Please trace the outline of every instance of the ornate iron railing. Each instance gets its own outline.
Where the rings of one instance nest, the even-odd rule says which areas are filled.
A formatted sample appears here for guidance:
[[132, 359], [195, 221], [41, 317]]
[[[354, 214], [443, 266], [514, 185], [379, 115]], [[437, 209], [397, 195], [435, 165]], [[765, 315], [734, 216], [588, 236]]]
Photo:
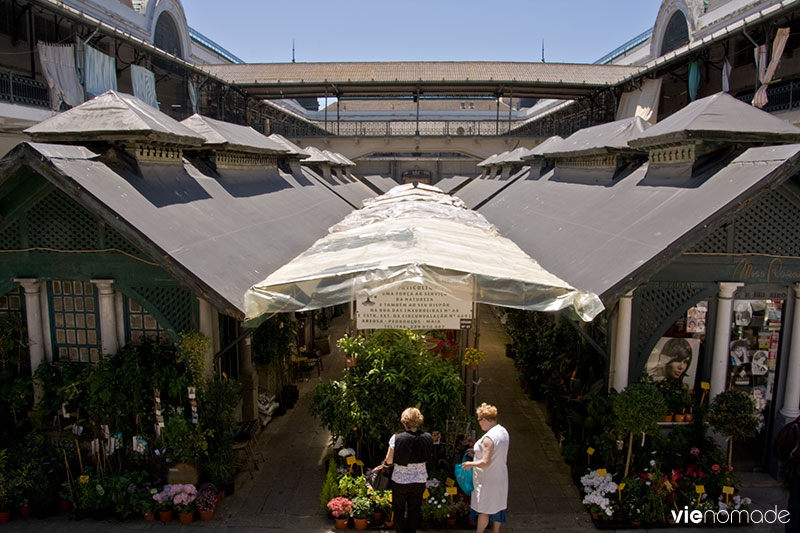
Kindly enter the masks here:
[[[318, 136], [320, 129], [332, 135], [355, 137], [398, 136], [492, 136], [508, 134], [509, 123], [505, 121], [440, 121], [388, 121], [346, 121], [312, 122], [313, 127], [306, 127], [296, 128], [292, 125], [288, 125], [292, 130], [289, 134], [293, 136], [302, 136], [307, 135]], [[519, 122], [511, 122], [511, 127], [519, 126]], [[284, 134], [276, 130], [273, 124], [273, 131]]]
[[[787, 111], [795, 108], [800, 107], [800, 80], [792, 80], [783, 83], [768, 87], [767, 92], [768, 103], [762, 109], [768, 112], [772, 112]], [[753, 101], [754, 91], [737, 97], [741, 101], [749, 104]]]
[[50, 108], [49, 91], [47, 85], [34, 79], [20, 76], [10, 72], [0, 72], [0, 100], [14, 103]]

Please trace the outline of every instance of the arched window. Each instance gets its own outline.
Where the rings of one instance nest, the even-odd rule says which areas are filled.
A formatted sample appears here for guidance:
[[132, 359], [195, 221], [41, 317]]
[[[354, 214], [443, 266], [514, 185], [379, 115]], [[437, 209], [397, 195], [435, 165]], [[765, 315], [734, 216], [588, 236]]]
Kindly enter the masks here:
[[681, 11], [676, 11], [670, 19], [666, 27], [662, 41], [661, 50], [659, 55], [663, 55], [684, 45], [689, 43], [689, 33], [687, 20]]
[[164, 11], [158, 18], [155, 29], [154, 41], [154, 45], [162, 50], [178, 57], [182, 57], [181, 39], [176, 24], [171, 15]]

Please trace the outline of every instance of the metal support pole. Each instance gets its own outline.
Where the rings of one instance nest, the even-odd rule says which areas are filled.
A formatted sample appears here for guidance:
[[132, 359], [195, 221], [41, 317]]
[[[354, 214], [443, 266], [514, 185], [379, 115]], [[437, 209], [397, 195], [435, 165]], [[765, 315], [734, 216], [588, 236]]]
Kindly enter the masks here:
[[496, 102], [496, 130], [495, 134], [498, 135], [499, 133], [499, 110], [500, 98], [498, 95]]
[[513, 97], [513, 93], [510, 93], [509, 107], [508, 120], [508, 133], [512, 132], [511, 131], [512, 113]]
[[328, 132], [327, 128], [328, 124], [328, 102], [327, 87], [325, 88], [324, 105], [324, 128], [327, 136]]
[[341, 97], [337, 96], [337, 134], [338, 136], [340, 132], [339, 127], [340, 129], [340, 101]]
[[419, 128], [419, 105], [420, 107], [419, 98], [419, 92], [417, 92], [415, 96], [416, 106], [416, 126], [415, 135], [418, 136], [420, 135]]

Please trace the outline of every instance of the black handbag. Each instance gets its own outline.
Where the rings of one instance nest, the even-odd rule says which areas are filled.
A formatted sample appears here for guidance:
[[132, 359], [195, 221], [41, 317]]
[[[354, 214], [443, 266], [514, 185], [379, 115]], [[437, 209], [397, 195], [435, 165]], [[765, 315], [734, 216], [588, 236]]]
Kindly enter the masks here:
[[369, 483], [374, 490], [388, 490], [391, 486], [391, 478], [394, 465], [387, 465], [382, 468], [373, 471], [370, 476]]

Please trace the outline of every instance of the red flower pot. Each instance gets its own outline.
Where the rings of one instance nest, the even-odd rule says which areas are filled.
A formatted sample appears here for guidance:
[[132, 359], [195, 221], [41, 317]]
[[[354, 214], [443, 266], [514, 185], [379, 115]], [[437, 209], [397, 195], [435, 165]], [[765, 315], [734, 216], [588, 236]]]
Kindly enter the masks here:
[[159, 519], [162, 523], [167, 523], [172, 521], [173, 519], [173, 513], [172, 509], [167, 511], [158, 511]]
[[337, 530], [346, 530], [348, 527], [348, 519], [346, 518], [341, 518], [335, 517], [335, 526]]
[[455, 527], [457, 524], [457, 517], [447, 517], [447, 526], [450, 527]]
[[23, 518], [27, 518], [30, 516], [31, 512], [31, 506], [29, 505], [20, 505], [18, 508], [21, 517]]
[[192, 523], [194, 519], [194, 514], [193, 512], [189, 512], [187, 513], [179, 513], [179, 520], [181, 524], [187, 525]]
[[209, 521], [213, 519], [214, 514], [214, 510], [202, 511], [198, 510], [198, 514], [201, 521]]
[[143, 513], [143, 517], [145, 521], [154, 521], [155, 519], [155, 515], [153, 512], [149, 511]]
[[0, 523], [6, 523], [10, 520], [11, 514], [12, 513], [8, 510], [4, 510], [6, 511], [0, 511]]
[[357, 530], [366, 530], [368, 526], [368, 519], [366, 518], [354, 518], [354, 523], [356, 531]]
[[58, 503], [59, 510], [62, 514], [63, 513], [69, 512], [70, 508], [70, 504], [69, 500], [65, 499], [60, 499]]

